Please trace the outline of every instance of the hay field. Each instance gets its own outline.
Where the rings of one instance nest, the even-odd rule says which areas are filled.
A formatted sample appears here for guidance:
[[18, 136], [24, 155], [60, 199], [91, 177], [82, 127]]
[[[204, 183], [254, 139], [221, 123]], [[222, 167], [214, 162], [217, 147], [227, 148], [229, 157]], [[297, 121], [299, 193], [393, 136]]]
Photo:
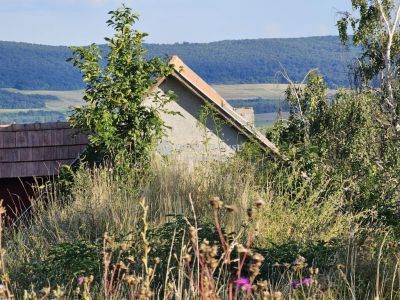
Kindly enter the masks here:
[[219, 93], [227, 100], [238, 100], [257, 99], [282, 100], [284, 99], [286, 88], [287, 90], [287, 84], [232, 84], [227, 85], [213, 85], [213, 88]]
[[[285, 96], [286, 84], [228, 84], [226, 85], [213, 85], [213, 88], [227, 100], [241, 100], [262, 99], [262, 101], [271, 101], [284, 100]], [[16, 92], [26, 94], [51, 95], [58, 98], [58, 100], [51, 100], [46, 102], [46, 107], [39, 109], [0, 109], [0, 116], [6, 116], [15, 115], [15, 121], [18, 122], [18, 113], [23, 112], [36, 111], [39, 116], [40, 112], [44, 115], [51, 112], [60, 112], [66, 114], [69, 112], [72, 107], [82, 105], [83, 90], [56, 91], [50, 90], [24, 90], [10, 89], [4, 89], [11, 92]], [[261, 128], [267, 126], [271, 126], [275, 121], [277, 117], [275, 113], [267, 113], [265, 114], [256, 114], [256, 126]], [[30, 120], [35, 121], [33, 116]]]

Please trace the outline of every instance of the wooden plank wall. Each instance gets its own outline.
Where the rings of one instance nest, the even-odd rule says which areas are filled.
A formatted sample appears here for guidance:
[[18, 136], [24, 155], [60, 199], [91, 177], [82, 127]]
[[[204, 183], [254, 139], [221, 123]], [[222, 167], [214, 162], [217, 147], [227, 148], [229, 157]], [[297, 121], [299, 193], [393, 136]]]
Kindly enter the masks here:
[[54, 123], [18, 124], [0, 126], [0, 178], [9, 178], [39, 176], [51, 176], [57, 174], [61, 164], [71, 164], [83, 151], [88, 143], [87, 137], [71, 127], [67, 122], [56, 122]]

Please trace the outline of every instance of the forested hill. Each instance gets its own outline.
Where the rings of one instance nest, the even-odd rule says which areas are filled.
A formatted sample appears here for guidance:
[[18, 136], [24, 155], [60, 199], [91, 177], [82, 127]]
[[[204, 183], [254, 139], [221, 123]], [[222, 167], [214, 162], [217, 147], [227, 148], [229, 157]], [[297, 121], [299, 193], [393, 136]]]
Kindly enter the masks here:
[[[145, 45], [149, 50], [148, 56], [177, 54], [193, 69], [207, 81], [214, 84], [231, 83], [253, 83], [284, 82], [282, 78], [278, 79], [276, 75], [283, 65], [291, 78], [297, 81], [301, 80], [310, 69], [317, 68], [323, 73], [328, 83], [332, 87], [348, 85], [348, 77], [347, 66], [357, 53], [355, 49], [346, 50], [340, 43], [338, 37], [329, 36], [327, 37], [318, 37], [287, 39], [261, 39], [224, 41], [209, 43], [150, 44]], [[70, 57], [71, 53], [68, 47], [58, 46], [60, 47], [11, 42], [0, 42], [0, 87], [9, 87], [21, 89], [54, 89], [63, 90], [78, 89], [83, 86], [79, 72], [69, 63], [65, 62], [66, 58]]]

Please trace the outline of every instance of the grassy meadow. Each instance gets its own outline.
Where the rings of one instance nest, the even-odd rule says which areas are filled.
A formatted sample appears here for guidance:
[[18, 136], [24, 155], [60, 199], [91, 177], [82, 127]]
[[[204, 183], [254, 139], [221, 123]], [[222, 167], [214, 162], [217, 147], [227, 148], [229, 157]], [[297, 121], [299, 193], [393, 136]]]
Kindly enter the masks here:
[[[3, 89], [7, 91], [20, 93], [28, 95], [49, 95], [57, 97], [57, 100], [46, 101], [44, 108], [26, 109], [0, 109], [0, 123], [4, 124], [13, 122], [22, 123], [47, 122], [52, 121], [64, 120], [68, 114], [71, 107], [82, 105], [82, 100], [83, 90], [60, 91], [46, 90], [29, 90]], [[212, 87], [228, 101], [235, 100], [255, 100], [263, 102], [282, 102], [285, 98], [286, 84], [236, 84], [232, 85], [215, 85]], [[255, 117], [256, 121], [255, 123], [256, 127], [261, 128], [270, 127], [275, 121], [278, 115], [274, 112], [256, 113]]]
[[214, 85], [213, 88], [219, 93], [227, 100], [255, 99], [257, 99], [284, 100], [285, 98], [285, 92], [287, 88], [286, 84], [229, 84], [225, 85]]
[[67, 115], [69, 114], [71, 107], [81, 105], [83, 92], [82, 90], [63, 91], [41, 90], [20, 90], [8, 88], [2, 90], [29, 95], [48, 95], [56, 97], [56, 100], [45, 101], [45, 106], [41, 108], [9, 109], [0, 109], [0, 124], [19, 123], [51, 122], [60, 121], [64, 121]]
[[48, 110], [67, 111], [73, 106], [83, 105], [82, 104], [83, 90], [58, 91], [52, 90], [20, 90], [8, 88], [10, 89], [4, 89], [8, 91], [15, 92], [30, 95], [36, 94], [37, 95], [51, 95], [57, 97], [58, 100], [54, 101], [50, 101], [46, 102], [46, 107]]
[[342, 193], [326, 194], [324, 189], [329, 188], [329, 179], [304, 179], [300, 169], [274, 166], [262, 161], [253, 161], [237, 156], [223, 162], [205, 162], [192, 165], [172, 159], [153, 158], [149, 175], [142, 177], [133, 172], [123, 179], [109, 165], [90, 169], [82, 165], [74, 174], [66, 172], [56, 183], [38, 187], [38, 193], [32, 204], [31, 217], [17, 220], [12, 226], [4, 230], [2, 244], [5, 249], [1, 256], [1, 269], [4, 286], [0, 290], [4, 297], [25, 299], [276, 299], [398, 299], [399, 278], [397, 248], [387, 237], [386, 231], [365, 223], [366, 215], [343, 211], [345, 203]]

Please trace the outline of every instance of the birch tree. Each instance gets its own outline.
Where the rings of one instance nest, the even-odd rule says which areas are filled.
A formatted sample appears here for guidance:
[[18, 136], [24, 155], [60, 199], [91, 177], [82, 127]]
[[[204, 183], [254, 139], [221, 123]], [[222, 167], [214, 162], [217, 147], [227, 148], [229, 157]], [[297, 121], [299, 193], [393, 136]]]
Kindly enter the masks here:
[[362, 54], [358, 61], [359, 63], [357, 74], [361, 82], [361, 88], [373, 90], [380, 95], [382, 109], [388, 115], [391, 125], [394, 130], [396, 136], [400, 134], [399, 102], [400, 98], [399, 87], [400, 45], [400, 0], [352, 0], [353, 12], [344, 12], [342, 17], [337, 23], [341, 40], [347, 45], [351, 37], [347, 34], [350, 27], [352, 32], [351, 40], [355, 46], [360, 46], [362, 50]]

